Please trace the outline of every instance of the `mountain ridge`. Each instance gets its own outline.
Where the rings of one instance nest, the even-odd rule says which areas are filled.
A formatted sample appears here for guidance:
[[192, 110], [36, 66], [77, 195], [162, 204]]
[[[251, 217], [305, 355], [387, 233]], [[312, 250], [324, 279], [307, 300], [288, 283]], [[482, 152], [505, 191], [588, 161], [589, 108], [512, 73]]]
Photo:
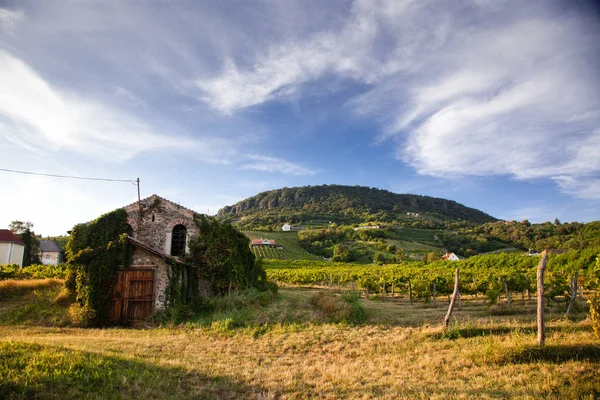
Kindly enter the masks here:
[[261, 192], [245, 199], [233, 205], [224, 207], [219, 210], [217, 216], [221, 219], [234, 221], [238, 219], [263, 213], [271, 214], [271, 221], [278, 211], [285, 217], [300, 219], [302, 223], [302, 217], [343, 218], [351, 222], [365, 222], [369, 220], [389, 221], [406, 218], [407, 213], [419, 213], [444, 221], [466, 221], [478, 224], [497, 221], [496, 218], [479, 210], [465, 206], [453, 200], [413, 194], [398, 194], [387, 190], [363, 186], [329, 185], [289, 187]]

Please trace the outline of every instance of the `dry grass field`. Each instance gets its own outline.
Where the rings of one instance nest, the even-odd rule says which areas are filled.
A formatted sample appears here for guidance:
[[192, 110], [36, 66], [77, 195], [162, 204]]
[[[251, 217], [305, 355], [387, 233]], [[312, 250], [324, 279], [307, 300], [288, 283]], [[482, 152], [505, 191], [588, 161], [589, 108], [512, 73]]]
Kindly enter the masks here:
[[[313, 305], [318, 289], [282, 288], [278, 297], [264, 306], [251, 306], [208, 316], [198, 316], [183, 324], [143, 325], [133, 328], [87, 329], [65, 326], [56, 301], [60, 296], [52, 284], [46, 291], [36, 289], [17, 299], [0, 299], [0, 398], [45, 398], [68, 399], [91, 398], [216, 398], [293, 399], [316, 398], [396, 399], [401, 398], [468, 399], [523, 398], [592, 399], [600, 397], [600, 343], [594, 336], [582, 302], [579, 311], [572, 320], [562, 319], [563, 305], [552, 307], [548, 318], [547, 346], [540, 348], [535, 343], [533, 302], [517, 301], [513, 308], [497, 305], [490, 316], [490, 307], [479, 300], [463, 300], [462, 309], [454, 311], [452, 327], [445, 333], [440, 329], [447, 303], [440, 300], [437, 307], [427, 304], [409, 304], [404, 298], [393, 301], [364, 301], [368, 319], [361, 325], [331, 323], [321, 309]], [[56, 307], [50, 316], [36, 318], [20, 310], [27, 304], [37, 304], [38, 314], [45, 302]]]

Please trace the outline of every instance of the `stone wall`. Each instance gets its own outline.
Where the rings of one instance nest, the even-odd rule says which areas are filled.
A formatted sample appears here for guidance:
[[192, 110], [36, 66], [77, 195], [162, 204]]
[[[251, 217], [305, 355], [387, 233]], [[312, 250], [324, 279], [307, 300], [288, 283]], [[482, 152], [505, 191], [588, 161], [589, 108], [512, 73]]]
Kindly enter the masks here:
[[[154, 286], [154, 297], [153, 302], [155, 311], [166, 309], [166, 291], [169, 281], [169, 274], [171, 266], [166, 263], [164, 259], [142, 248], [133, 246], [132, 263], [130, 268], [134, 269], [136, 268], [153, 269], [155, 272], [154, 277], [155, 281]], [[207, 297], [212, 295], [212, 290], [208, 281], [204, 280], [198, 280], [198, 294], [202, 297]]]
[[185, 226], [187, 230], [187, 238], [199, 235], [199, 231], [193, 220], [193, 216], [194, 212], [182, 206], [156, 195], [153, 195], [141, 201], [142, 211], [140, 219], [139, 207], [137, 202], [126, 206], [125, 209], [128, 215], [128, 223], [133, 227], [133, 237], [166, 254], [170, 254], [171, 240], [172, 231], [175, 226], [180, 224]]
[[[138, 203], [136, 202], [124, 207], [128, 215], [128, 222], [133, 230], [132, 237], [166, 255], [170, 255], [171, 240], [173, 228], [180, 224], [185, 226], [187, 231], [187, 239], [199, 235], [199, 231], [193, 220], [194, 212], [182, 206], [156, 195], [141, 200], [141, 219]], [[168, 284], [168, 272], [170, 267], [163, 258], [144, 249], [134, 246], [131, 268], [151, 268], [155, 270], [154, 310], [163, 310], [166, 306], [166, 291]], [[199, 295], [203, 297], [210, 296], [212, 292], [209, 282], [200, 280], [198, 284]]]

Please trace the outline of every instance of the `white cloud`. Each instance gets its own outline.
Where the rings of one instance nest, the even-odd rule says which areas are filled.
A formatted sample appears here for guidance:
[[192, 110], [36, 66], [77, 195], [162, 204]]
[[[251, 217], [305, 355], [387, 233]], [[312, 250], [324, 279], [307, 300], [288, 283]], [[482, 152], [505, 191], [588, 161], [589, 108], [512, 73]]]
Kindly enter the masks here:
[[349, 77], [366, 82], [377, 80], [378, 71], [388, 66], [377, 66], [377, 61], [372, 57], [371, 48], [379, 29], [376, 18], [392, 10], [400, 14], [404, 2], [382, 8], [373, 2], [361, 1], [354, 4], [347, 24], [338, 31], [322, 31], [312, 35], [307, 40], [286, 42], [272, 47], [263, 55], [258, 55], [253, 66], [248, 69], [241, 69], [229, 59], [226, 63], [223, 70], [217, 77], [197, 79], [196, 84], [202, 94], [201, 99], [215, 108], [225, 113], [231, 113], [235, 110], [266, 102], [273, 99], [288, 97], [296, 92], [303, 83], [318, 79], [329, 73]]
[[11, 10], [4, 8], [0, 8], [0, 32], [9, 35], [15, 35], [15, 29], [19, 22], [23, 21], [25, 18], [25, 13], [21, 10]]
[[318, 171], [289, 161], [273, 157], [258, 155], [246, 155], [241, 162], [241, 169], [249, 169], [268, 172], [276, 172], [280, 173], [300, 176], [301, 175], [315, 175]]
[[359, 116], [375, 117], [383, 125], [376, 141], [395, 140], [398, 145], [397, 156], [422, 174], [441, 177], [505, 175], [520, 179], [546, 178], [558, 182], [561, 189], [578, 197], [600, 198], [595, 188], [600, 180], [600, 143], [597, 129], [600, 123], [598, 88], [600, 84], [596, 57], [600, 35], [594, 18], [574, 8], [560, 8], [543, 1], [459, 1], [450, 3], [437, 1], [410, 2], [378, 1], [354, 1], [344, 26], [314, 33], [309, 38], [288, 40], [256, 53], [253, 65], [245, 66], [228, 61], [220, 75], [196, 80], [205, 102], [225, 113], [301, 93], [305, 84], [331, 75], [367, 85], [368, 91], [348, 102], [349, 108]]
[[174, 137], [158, 132], [150, 125], [139, 119], [120, 110], [71, 93], [62, 92], [54, 88], [25, 63], [0, 49], [0, 88], [0, 118], [1, 133], [8, 139], [25, 147], [46, 151], [63, 149], [75, 151], [108, 161], [117, 162], [126, 160], [141, 152], [156, 149], [192, 149], [200, 147], [195, 140], [183, 137]]

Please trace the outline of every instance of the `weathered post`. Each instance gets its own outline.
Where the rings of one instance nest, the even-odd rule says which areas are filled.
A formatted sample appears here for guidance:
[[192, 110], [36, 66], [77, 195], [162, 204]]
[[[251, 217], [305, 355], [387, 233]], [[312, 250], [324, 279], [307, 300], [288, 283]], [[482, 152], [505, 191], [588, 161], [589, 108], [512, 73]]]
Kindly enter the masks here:
[[578, 282], [578, 278], [579, 272], [577, 271], [571, 278], [570, 284], [571, 292], [571, 298], [566, 312], [566, 316], [570, 315], [575, 304], [576, 296], [577, 298]]
[[412, 290], [411, 281], [409, 278], [408, 282], [409, 294], [409, 298], [410, 304], [413, 304], [413, 299]]
[[434, 281], [432, 285], [433, 287], [432, 294], [433, 292], [433, 305], [435, 306], [437, 305], [436, 294], [436, 282]]
[[455, 272], [455, 281], [454, 288], [450, 303], [449, 308], [444, 320], [445, 328], [446, 330], [448, 327], [451, 315], [453, 310], [454, 304], [459, 293], [459, 269], [457, 268]]
[[542, 251], [542, 257], [538, 266], [537, 273], [537, 329], [538, 331], [537, 336], [538, 344], [542, 346], [545, 344], [545, 337], [544, 314], [544, 274], [547, 262], [548, 261], [547, 250]]
[[391, 290], [391, 296], [393, 300], [395, 295], [394, 292], [394, 288], [395, 290], [394, 285], [394, 283], [392, 283]]
[[511, 305], [511, 300], [510, 293], [508, 289], [505, 277], [502, 277], [503, 283], [505, 289], [505, 293], [507, 300], [508, 305]]
[[386, 300], [385, 299], [386, 291], [386, 285], [384, 280], [382, 287], [382, 301]]

